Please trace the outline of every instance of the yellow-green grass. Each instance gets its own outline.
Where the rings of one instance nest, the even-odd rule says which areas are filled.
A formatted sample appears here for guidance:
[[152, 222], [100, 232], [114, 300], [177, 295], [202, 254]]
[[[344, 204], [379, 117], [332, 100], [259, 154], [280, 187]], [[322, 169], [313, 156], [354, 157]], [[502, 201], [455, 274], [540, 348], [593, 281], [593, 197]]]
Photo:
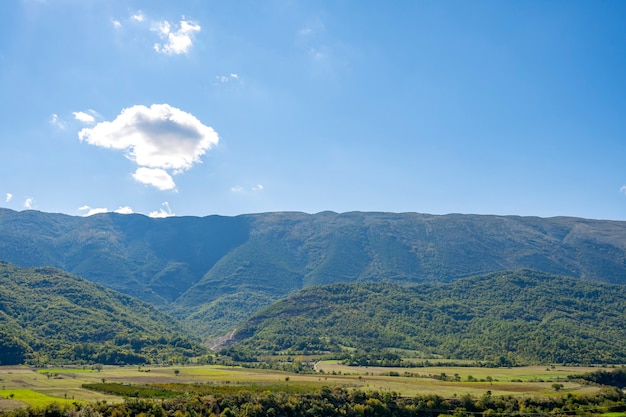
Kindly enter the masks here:
[[56, 374], [65, 373], [88, 373], [97, 372], [97, 371], [93, 369], [75, 368], [53, 368], [51, 369], [40, 369], [36, 371], [39, 373], [44, 373], [42, 374], [51, 373], [58, 373]]
[[[296, 374], [278, 371], [213, 365], [200, 366], [144, 367], [123, 367], [105, 366], [100, 372], [72, 372], [67, 368], [55, 369], [52, 376], [27, 367], [0, 367], [0, 386], [5, 398], [13, 391], [17, 401], [17, 390], [39, 393], [49, 402], [62, 400], [91, 402], [105, 400], [118, 403], [122, 398], [84, 389], [82, 383], [114, 382], [138, 385], [199, 383], [211, 385], [229, 385], [244, 389], [248, 385], [275, 385], [288, 384], [311, 389], [327, 386], [337, 386], [370, 390], [393, 391], [406, 396], [433, 394], [450, 397], [468, 394], [478, 398], [490, 390], [492, 395], [547, 396], [574, 394], [592, 394], [598, 392], [599, 388], [567, 381], [566, 376], [596, 370], [601, 368], [563, 367], [548, 368], [542, 367], [499, 368], [457, 367], [399, 368], [364, 367], [349, 367], [333, 361], [320, 361], [316, 366], [321, 372], [310, 374]], [[457, 373], [461, 381], [442, 381], [428, 377], [442, 373], [452, 377]], [[557, 381], [564, 386], [557, 393], [552, 386]], [[388, 372], [396, 372], [401, 376], [390, 376]], [[18, 406], [25, 403], [12, 402]], [[6, 407], [6, 402], [0, 405]]]
[[76, 400], [67, 399], [64, 397], [61, 398], [48, 395], [28, 389], [12, 389], [6, 390], [0, 390], [0, 396], [14, 401], [18, 401], [32, 407], [44, 407], [50, 403], [71, 404]]
[[535, 366], [504, 368], [471, 367], [457, 366], [437, 366], [408, 368], [370, 367], [341, 365], [338, 361], [328, 361], [321, 361], [316, 364], [316, 369], [328, 373], [332, 372], [353, 375], [378, 375], [396, 372], [402, 375], [406, 373], [422, 376], [434, 375], [439, 376], [443, 373], [448, 377], [460, 376], [461, 381], [467, 381], [470, 376], [474, 379], [488, 381], [489, 377], [493, 381], [503, 382], [520, 380], [524, 382], [548, 382], [587, 372], [591, 372], [607, 368], [587, 367], [569, 367], [559, 366], [555, 367]]
[[601, 417], [626, 417], [626, 412], [607, 412], [609, 413], [605, 413], [601, 414]]

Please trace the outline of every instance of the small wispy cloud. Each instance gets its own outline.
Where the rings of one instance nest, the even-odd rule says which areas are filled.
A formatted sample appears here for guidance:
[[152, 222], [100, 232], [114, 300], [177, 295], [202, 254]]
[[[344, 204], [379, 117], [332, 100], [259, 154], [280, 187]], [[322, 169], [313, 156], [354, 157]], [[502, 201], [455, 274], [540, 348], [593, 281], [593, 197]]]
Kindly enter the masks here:
[[216, 76], [217, 81], [222, 84], [223, 84], [239, 80], [239, 75], [236, 73], [231, 73], [228, 75], [222, 75]]
[[34, 201], [33, 198], [28, 197], [24, 202], [24, 208], [29, 209], [33, 209], [34, 205]]
[[247, 191], [258, 192], [260, 192], [264, 190], [264, 186], [261, 184], [257, 184], [247, 189], [239, 185], [234, 186], [230, 188], [230, 191], [234, 193], [243, 193]]
[[[106, 208], [93, 208], [88, 205], [84, 205], [77, 210], [83, 212], [82, 216], [86, 217], [98, 214], [108, 213], [110, 211]], [[133, 214], [134, 212], [132, 208], [128, 206], [122, 206], [115, 210], [114, 209], [114, 213], [123, 214]]]
[[175, 216], [170, 207], [168, 202], [165, 202], [161, 204], [164, 207], [157, 211], [154, 211], [149, 213], [149, 217], [154, 218], [164, 218], [171, 217]]
[[120, 21], [115, 19], [112, 19], [112, 23], [115, 28], [118, 29], [122, 27], [122, 25]]
[[[95, 119], [94, 115], [87, 113], [79, 111], [80, 112], [73, 112], [74, 118], [79, 121], [86, 124], [91, 124], [95, 123]], [[91, 113], [95, 113], [92, 109]]]
[[67, 123], [60, 118], [57, 114], [52, 114], [49, 123], [60, 129], [64, 129], [67, 127]]
[[108, 213], [108, 209], [106, 208], [93, 208], [87, 205], [85, 205], [81, 207], [77, 210], [84, 212], [83, 216], [86, 217], [97, 214]]
[[13, 194], [9, 193], [6, 193], [5, 203], [6, 202], [10, 202], [13, 198]]
[[624, 193], [625, 195], [626, 193], [626, 185], [624, 185], [620, 188], [620, 192]]
[[169, 55], [187, 54], [192, 46], [195, 33], [201, 31], [201, 26], [194, 22], [183, 18], [176, 28], [172, 28], [172, 25], [166, 20], [159, 22], [152, 27], [153, 31], [157, 32], [164, 42], [154, 44], [154, 50], [158, 53]]
[[138, 22], [143, 22], [145, 18], [143, 12], [140, 10], [138, 10], [135, 14], [131, 15], [131, 19]]

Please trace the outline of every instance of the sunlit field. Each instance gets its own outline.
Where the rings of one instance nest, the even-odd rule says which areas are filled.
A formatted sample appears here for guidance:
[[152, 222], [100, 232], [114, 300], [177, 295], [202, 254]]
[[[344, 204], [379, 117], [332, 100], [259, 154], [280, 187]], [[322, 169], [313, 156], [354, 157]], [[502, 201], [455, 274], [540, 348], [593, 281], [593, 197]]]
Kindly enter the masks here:
[[[417, 368], [349, 367], [332, 361], [323, 361], [316, 364], [317, 374], [298, 374], [269, 370], [222, 366], [132, 367], [119, 367], [105, 366], [99, 371], [88, 368], [75, 368], [35, 369], [24, 366], [16, 367], [0, 367], [0, 410], [29, 406], [44, 406], [52, 402], [64, 403], [105, 401], [112, 402], [124, 401], [122, 397], [100, 393], [82, 388], [82, 384], [108, 382], [137, 385], [164, 384], [205, 384], [220, 389], [227, 387], [232, 390], [269, 389], [278, 390], [285, 389], [314, 390], [324, 386], [336, 386], [366, 390], [393, 391], [405, 396], [421, 394], [436, 394], [446, 397], [460, 396], [466, 394], [477, 397], [490, 391], [492, 395], [547, 396], [574, 394], [591, 394], [598, 392], [599, 388], [567, 381], [567, 376], [596, 370], [600, 368], [570, 367], [547, 367], [491, 368], [442, 366]], [[557, 392], [553, 385], [557, 382], [563, 386]], [[444, 373], [446, 378], [445, 382], [432, 376], [441, 378]]]

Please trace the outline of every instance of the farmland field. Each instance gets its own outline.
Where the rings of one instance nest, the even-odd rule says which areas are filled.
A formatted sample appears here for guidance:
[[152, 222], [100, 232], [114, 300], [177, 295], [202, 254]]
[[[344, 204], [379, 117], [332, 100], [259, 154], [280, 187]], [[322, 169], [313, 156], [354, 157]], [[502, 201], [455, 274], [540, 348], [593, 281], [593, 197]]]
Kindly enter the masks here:
[[[123, 401], [121, 397], [84, 389], [81, 385], [106, 382], [138, 385], [161, 384], [203, 384], [220, 388], [227, 386], [234, 390], [264, 387], [315, 390], [327, 385], [367, 390], [394, 391], [404, 396], [413, 396], [419, 394], [437, 394], [447, 398], [467, 394], [477, 397], [491, 391], [492, 395], [547, 396], [574, 394], [591, 394], [598, 392], [599, 388], [565, 380], [567, 376], [597, 370], [602, 368], [570, 367], [539, 367], [493, 368], [441, 366], [418, 368], [349, 367], [333, 361], [323, 361], [316, 364], [318, 372], [313, 374], [297, 374], [278, 371], [213, 365], [165, 367], [121, 367], [105, 366], [99, 372], [86, 367], [48, 369], [44, 371], [24, 366], [0, 367], [0, 410], [29, 406], [41, 406], [52, 402], [69, 403], [76, 401], [87, 402], [103, 401], [116, 402]], [[564, 386], [557, 393], [552, 385], [557, 381]], [[443, 374], [447, 375], [447, 380], [435, 379]]]

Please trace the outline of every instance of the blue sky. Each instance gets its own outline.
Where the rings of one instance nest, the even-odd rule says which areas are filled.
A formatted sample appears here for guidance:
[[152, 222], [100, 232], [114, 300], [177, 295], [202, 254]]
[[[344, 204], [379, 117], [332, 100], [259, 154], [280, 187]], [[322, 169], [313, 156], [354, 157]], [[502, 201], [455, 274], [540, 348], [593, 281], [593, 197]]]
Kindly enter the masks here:
[[626, 221], [626, 2], [618, 1], [305, 1], [15, 0], [0, 2], [0, 206], [81, 215], [110, 211], [151, 215], [228, 215], [272, 211], [373, 211], [534, 215], [545, 217], [564, 215]]

